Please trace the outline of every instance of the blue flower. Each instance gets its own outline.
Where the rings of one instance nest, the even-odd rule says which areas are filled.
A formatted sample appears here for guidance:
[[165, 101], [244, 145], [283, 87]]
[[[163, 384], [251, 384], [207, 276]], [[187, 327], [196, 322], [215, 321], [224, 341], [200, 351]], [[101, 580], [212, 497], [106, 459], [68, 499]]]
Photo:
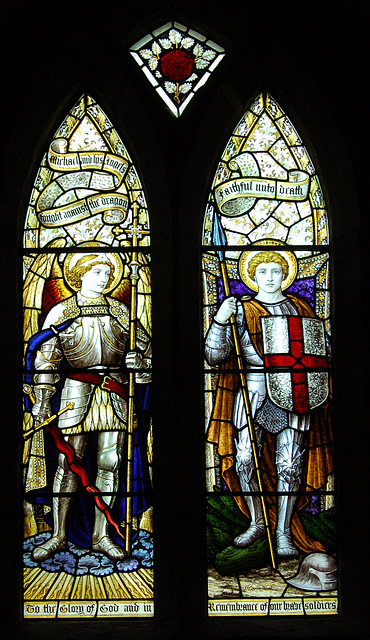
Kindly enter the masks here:
[[23, 544], [23, 549], [26, 551], [31, 551], [36, 547], [41, 545], [42, 544], [51, 537], [51, 533], [49, 532], [43, 532], [45, 533], [38, 534], [25, 540]]
[[142, 566], [149, 567], [151, 567], [153, 563], [152, 560], [152, 551], [150, 551], [143, 549], [138, 549], [133, 552], [133, 557], [139, 559], [142, 565]]
[[47, 559], [41, 563], [41, 567], [45, 570], [51, 572], [59, 572], [62, 566], [62, 562], [57, 560], [56, 561], [54, 557]]
[[100, 576], [108, 575], [114, 572], [115, 567], [113, 561], [108, 558], [104, 556], [103, 556], [100, 561], [100, 565], [97, 569], [94, 565], [91, 569], [90, 573], [93, 575]]
[[118, 571], [127, 572], [136, 571], [139, 567], [139, 562], [137, 559], [133, 558], [128, 558], [121, 561], [117, 561], [117, 567]]
[[73, 574], [75, 570], [76, 560], [70, 552], [66, 551], [66, 552], [55, 553], [54, 557], [48, 559], [41, 563], [41, 567], [46, 570], [52, 572], [60, 571], [62, 568], [66, 573]]
[[77, 573], [79, 575], [90, 573], [92, 569], [97, 569], [100, 565], [100, 560], [95, 553], [90, 555], [85, 555], [79, 559]]
[[133, 548], [140, 548], [141, 546], [148, 549], [152, 549], [153, 547], [153, 542], [151, 534], [148, 532], [143, 530], [139, 532], [139, 536], [134, 545], [133, 544]]
[[34, 561], [33, 561], [31, 553], [25, 553], [23, 557], [24, 561], [24, 566], [30, 568], [38, 566], [38, 563]]
[[147, 559], [149, 560], [143, 560], [142, 563], [143, 567], [150, 568], [154, 567], [153, 566], [153, 563], [152, 559]]
[[87, 554], [89, 551], [89, 549], [80, 547], [69, 541], [68, 546], [71, 552], [72, 553], [77, 556], [81, 556]]

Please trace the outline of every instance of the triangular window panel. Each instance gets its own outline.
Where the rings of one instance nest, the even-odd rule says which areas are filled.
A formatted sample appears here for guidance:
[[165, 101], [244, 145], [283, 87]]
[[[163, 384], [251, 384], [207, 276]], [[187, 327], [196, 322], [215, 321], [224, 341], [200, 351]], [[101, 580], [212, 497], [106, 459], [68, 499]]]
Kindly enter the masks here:
[[130, 52], [142, 70], [149, 81], [170, 110], [175, 117], [180, 117], [195, 94], [207, 81], [212, 73], [224, 56], [224, 49], [220, 46], [200, 33], [177, 22], [169, 22], [146, 36], [130, 48]]
[[205, 353], [204, 392], [208, 526], [208, 610], [210, 616], [336, 615], [338, 609], [333, 452], [331, 417], [330, 251], [327, 209], [316, 168], [303, 141], [288, 116], [269, 94], [260, 94], [238, 123], [219, 161], [206, 208], [203, 231], [203, 294]]
[[141, 181], [124, 144], [106, 114], [90, 96], [85, 93], [72, 108], [50, 141], [36, 176], [24, 224], [23, 293], [24, 387], [23, 454], [24, 476], [24, 618], [91, 619], [114, 617], [147, 617], [153, 615], [152, 466], [152, 430], [150, 408], [151, 353], [151, 297], [149, 216]]

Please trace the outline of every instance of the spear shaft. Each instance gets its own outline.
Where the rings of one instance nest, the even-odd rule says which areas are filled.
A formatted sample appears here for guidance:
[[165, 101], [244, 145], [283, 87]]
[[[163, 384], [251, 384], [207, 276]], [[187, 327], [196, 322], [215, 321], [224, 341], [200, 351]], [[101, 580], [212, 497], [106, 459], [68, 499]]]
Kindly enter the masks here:
[[[247, 424], [252, 448], [253, 459], [256, 472], [264, 521], [266, 528], [272, 564], [272, 568], [276, 570], [276, 565], [272, 539], [271, 529], [266, 506], [266, 502], [264, 494], [260, 467], [254, 428], [253, 424], [246, 377], [244, 372], [243, 359], [238, 330], [234, 313], [231, 315], [230, 321], [233, 339], [236, 353], [238, 370], [247, 420]], [[226, 262], [221, 252], [218, 252], [223, 283], [226, 298], [231, 296], [229, 280], [227, 270]]]
[[[134, 403], [135, 381], [135, 371], [129, 371], [128, 377], [129, 387], [128, 406], [127, 429], [127, 459], [126, 482], [126, 494], [125, 529], [126, 551], [129, 556], [131, 552], [132, 530], [133, 496], [132, 497], [133, 485], [134, 442]], [[133, 217], [132, 224], [132, 251], [130, 263], [130, 315], [129, 338], [129, 351], [136, 351], [137, 298], [138, 270], [139, 265], [137, 252], [138, 240], [137, 232], [138, 228], [138, 215], [139, 205], [135, 202], [132, 206]]]

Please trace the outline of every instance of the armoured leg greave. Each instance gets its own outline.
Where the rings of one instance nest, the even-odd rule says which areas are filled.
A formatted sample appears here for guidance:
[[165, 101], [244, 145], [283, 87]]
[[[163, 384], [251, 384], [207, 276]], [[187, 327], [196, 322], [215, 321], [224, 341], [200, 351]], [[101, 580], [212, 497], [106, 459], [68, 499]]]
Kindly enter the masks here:
[[[96, 479], [96, 486], [102, 492], [104, 501], [107, 506], [111, 508], [113, 506], [116, 492], [118, 488], [118, 475], [121, 462], [124, 432], [100, 432], [99, 437], [97, 458], [98, 468]], [[104, 553], [113, 559], [123, 559], [126, 555], [124, 550], [110, 540], [108, 532], [108, 524], [104, 513], [95, 507], [95, 521], [92, 540], [94, 550], [99, 551]]]
[[[251, 444], [248, 430], [247, 428], [239, 432], [239, 438], [236, 444], [237, 453], [236, 458], [236, 466], [241, 490], [245, 492], [244, 499], [247, 505], [251, 519], [250, 525], [246, 531], [234, 539], [234, 545], [238, 547], [247, 547], [257, 539], [265, 534], [266, 530], [256, 473], [254, 463]], [[262, 429], [256, 429], [256, 439], [258, 444], [259, 454], [262, 437]]]
[[[53, 489], [54, 494], [58, 494], [53, 499], [53, 536], [46, 542], [35, 549], [33, 553], [34, 560], [41, 561], [48, 559], [54, 552], [64, 549], [66, 545], [66, 521], [68, 512], [73, 498], [72, 494], [76, 491], [77, 483], [77, 479], [74, 473], [68, 469], [63, 469], [63, 467], [59, 466], [54, 478]], [[61, 494], [70, 494], [68, 495], [59, 495]]]
[[278, 477], [277, 489], [278, 493], [277, 506], [277, 520], [276, 533], [277, 552], [279, 556], [286, 557], [294, 557], [299, 554], [292, 541], [291, 534], [291, 522], [296, 501], [297, 496], [293, 495], [298, 491], [300, 483], [302, 466], [302, 446], [303, 433], [289, 428], [278, 434], [276, 445], [276, 465]]
[[[36, 548], [33, 553], [34, 560], [38, 561], [42, 561], [47, 559], [57, 551], [64, 549], [66, 545], [66, 524], [68, 512], [72, 502], [74, 494], [77, 488], [78, 480], [75, 474], [69, 468], [64, 455], [60, 455], [59, 460], [59, 465], [54, 477], [53, 490], [54, 495], [53, 502], [53, 534], [51, 538], [43, 544]], [[76, 458], [82, 459], [85, 443], [84, 436], [73, 436], [68, 438], [71, 444], [75, 445]], [[76, 448], [79, 445], [80, 451]]]
[[250, 525], [246, 531], [234, 539], [234, 545], [238, 547], [248, 547], [253, 542], [265, 534], [266, 530], [258, 485], [256, 478], [256, 472], [253, 470], [249, 483], [245, 482], [241, 482], [241, 490], [250, 492], [250, 495], [245, 495], [244, 499], [248, 507], [251, 519]]
[[[115, 499], [115, 493], [118, 487], [118, 471], [113, 472], [102, 469], [98, 469], [95, 485], [102, 492], [103, 496], [102, 496], [105, 503], [108, 507], [112, 507]], [[95, 521], [93, 535], [93, 543], [98, 543], [104, 536], [108, 535], [108, 524], [104, 513], [95, 506]]]
[[68, 469], [64, 469], [59, 466], [55, 475], [53, 487], [54, 494], [61, 494], [53, 498], [53, 528], [54, 526], [53, 536], [56, 536], [65, 543], [66, 539], [66, 523], [67, 515], [73, 499], [73, 495], [77, 488], [77, 483], [78, 481], [76, 475]]

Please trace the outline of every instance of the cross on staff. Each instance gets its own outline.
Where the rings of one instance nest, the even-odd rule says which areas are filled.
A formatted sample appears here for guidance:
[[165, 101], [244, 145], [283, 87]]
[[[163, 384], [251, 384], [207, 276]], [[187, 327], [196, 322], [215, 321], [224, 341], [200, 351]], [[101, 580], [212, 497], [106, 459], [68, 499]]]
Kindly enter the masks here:
[[[127, 459], [126, 482], [125, 537], [125, 546], [128, 556], [131, 552], [133, 499], [132, 493], [133, 489], [134, 438], [133, 436], [134, 430], [134, 411], [135, 371], [129, 371], [128, 379], [129, 385], [128, 405], [127, 428]], [[138, 260], [138, 254], [137, 250], [139, 237], [150, 232], [142, 229], [138, 222], [140, 205], [136, 201], [132, 205], [132, 226], [124, 231], [131, 236], [131, 242], [132, 250], [129, 264], [130, 272], [130, 313], [129, 336], [129, 351], [136, 351], [137, 302], [137, 287], [139, 276], [138, 272], [140, 264]]]

